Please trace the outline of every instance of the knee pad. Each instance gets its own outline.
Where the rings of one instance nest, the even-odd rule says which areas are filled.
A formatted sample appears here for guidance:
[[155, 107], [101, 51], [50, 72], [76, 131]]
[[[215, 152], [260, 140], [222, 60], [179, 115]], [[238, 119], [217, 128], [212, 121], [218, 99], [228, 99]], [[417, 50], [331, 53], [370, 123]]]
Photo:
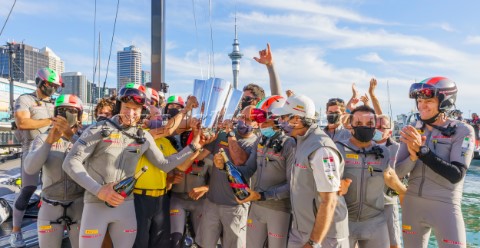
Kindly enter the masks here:
[[15, 208], [18, 210], [25, 211], [28, 206], [29, 201], [31, 197], [35, 191], [37, 187], [35, 186], [26, 186], [22, 188], [18, 197], [15, 202]]
[[183, 235], [184, 234], [176, 232], [171, 234], [172, 247], [178, 248], [183, 247], [182, 243]]

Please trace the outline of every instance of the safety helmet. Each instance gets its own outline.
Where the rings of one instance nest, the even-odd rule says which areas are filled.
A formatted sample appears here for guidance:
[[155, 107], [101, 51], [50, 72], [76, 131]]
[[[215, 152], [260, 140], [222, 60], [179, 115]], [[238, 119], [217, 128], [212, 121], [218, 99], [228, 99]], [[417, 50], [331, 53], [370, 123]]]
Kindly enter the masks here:
[[180, 96], [175, 95], [171, 95], [167, 100], [166, 107], [167, 110], [169, 108], [167, 107], [171, 104], [178, 104], [183, 108], [185, 107], [185, 103], [182, 97]]
[[275, 119], [275, 117], [279, 117], [280, 116], [275, 116], [273, 115], [271, 110], [275, 108], [281, 108], [285, 103], [285, 98], [279, 95], [273, 95], [263, 99], [259, 102], [257, 103], [256, 107], [251, 110], [251, 119], [259, 123], [263, 123], [264, 122], [268, 120], [266, 119]]
[[148, 99], [149, 97], [149, 100], [153, 101], [153, 100], [157, 101], [158, 104], [159, 100], [159, 96], [158, 91], [155, 90], [155, 89], [148, 87], [146, 89], [146, 94]]
[[445, 112], [452, 108], [455, 104], [456, 99], [458, 90], [454, 81], [444, 77], [432, 77], [424, 80], [418, 83], [412, 84], [409, 91], [409, 97], [412, 99], [419, 99], [417, 98], [428, 99], [437, 97], [439, 101], [439, 106], [438, 108], [439, 112]]
[[46, 68], [39, 69], [36, 74], [35, 79], [36, 85], [39, 86], [41, 82], [46, 82], [62, 87], [64, 87], [63, 81], [60, 75], [54, 70], [48, 67], [44, 67]]
[[123, 87], [121, 88], [117, 97], [117, 100], [121, 102], [127, 102], [132, 101], [140, 105], [144, 105], [146, 101], [147, 97], [146, 96], [146, 87], [142, 85], [134, 83], [128, 83]]
[[[78, 116], [79, 120], [81, 120], [83, 113], [83, 103], [80, 98], [75, 95], [71, 94], [61, 94], [55, 101], [55, 111], [57, 111], [57, 108], [62, 107], [72, 107], [77, 109], [78, 111]], [[57, 115], [56, 113], [55, 116]]]

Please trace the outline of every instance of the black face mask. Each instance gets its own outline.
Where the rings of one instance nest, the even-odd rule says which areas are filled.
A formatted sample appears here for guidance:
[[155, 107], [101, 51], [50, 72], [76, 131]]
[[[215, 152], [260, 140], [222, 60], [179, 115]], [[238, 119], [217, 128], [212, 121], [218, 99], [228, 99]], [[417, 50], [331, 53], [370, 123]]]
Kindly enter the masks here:
[[327, 116], [327, 120], [329, 124], [334, 124], [338, 123], [340, 119], [340, 115], [338, 114], [328, 114]]
[[48, 87], [47, 88], [46, 83], [43, 83], [41, 87], [40, 88], [40, 89], [44, 95], [48, 96], [52, 96], [56, 91], [55, 87]]
[[177, 115], [177, 114], [181, 111], [175, 108], [170, 108], [172, 109], [167, 109], [167, 113], [170, 117], [171, 118], [172, 118]]
[[244, 136], [252, 132], [253, 131], [253, 127], [247, 124], [243, 121], [238, 121], [237, 124], [237, 130], [240, 135]]
[[356, 126], [358, 127], [353, 127], [354, 133], [353, 132], [353, 137], [357, 139], [358, 141], [363, 142], [369, 142], [373, 139], [375, 132], [375, 128], [371, 127], [361, 126]]

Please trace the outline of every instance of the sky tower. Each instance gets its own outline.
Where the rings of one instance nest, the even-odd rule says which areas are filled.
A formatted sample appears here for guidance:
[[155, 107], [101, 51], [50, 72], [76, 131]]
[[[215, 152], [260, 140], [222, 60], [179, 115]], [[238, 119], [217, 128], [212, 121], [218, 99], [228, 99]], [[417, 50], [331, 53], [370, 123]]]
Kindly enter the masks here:
[[240, 53], [238, 38], [237, 36], [237, 32], [236, 15], [235, 18], [235, 34], [234, 43], [232, 44], [233, 48], [232, 52], [228, 54], [232, 61], [233, 81], [233, 85], [236, 90], [238, 86], [238, 77], [240, 69], [240, 60], [244, 54]]

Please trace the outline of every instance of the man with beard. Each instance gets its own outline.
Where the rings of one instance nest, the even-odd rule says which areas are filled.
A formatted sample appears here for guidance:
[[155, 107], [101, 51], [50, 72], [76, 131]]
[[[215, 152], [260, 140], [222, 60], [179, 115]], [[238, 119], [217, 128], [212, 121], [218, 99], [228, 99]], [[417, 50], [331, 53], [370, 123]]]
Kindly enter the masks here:
[[37, 88], [35, 92], [21, 95], [15, 102], [15, 107], [14, 111], [16, 128], [15, 135], [22, 145], [21, 173], [22, 179], [22, 187], [20, 193], [15, 201], [13, 209], [13, 226], [10, 241], [11, 247], [21, 247], [26, 246], [22, 236], [21, 227], [24, 214], [30, 199], [37, 187], [39, 179], [39, 171], [31, 175], [25, 172], [24, 167], [25, 158], [28, 154], [31, 142], [40, 134], [46, 132], [51, 124], [54, 113], [54, 103], [51, 97], [55, 92], [60, 92], [64, 85], [59, 74], [52, 69], [48, 68], [42, 68], [37, 72], [35, 80]]

